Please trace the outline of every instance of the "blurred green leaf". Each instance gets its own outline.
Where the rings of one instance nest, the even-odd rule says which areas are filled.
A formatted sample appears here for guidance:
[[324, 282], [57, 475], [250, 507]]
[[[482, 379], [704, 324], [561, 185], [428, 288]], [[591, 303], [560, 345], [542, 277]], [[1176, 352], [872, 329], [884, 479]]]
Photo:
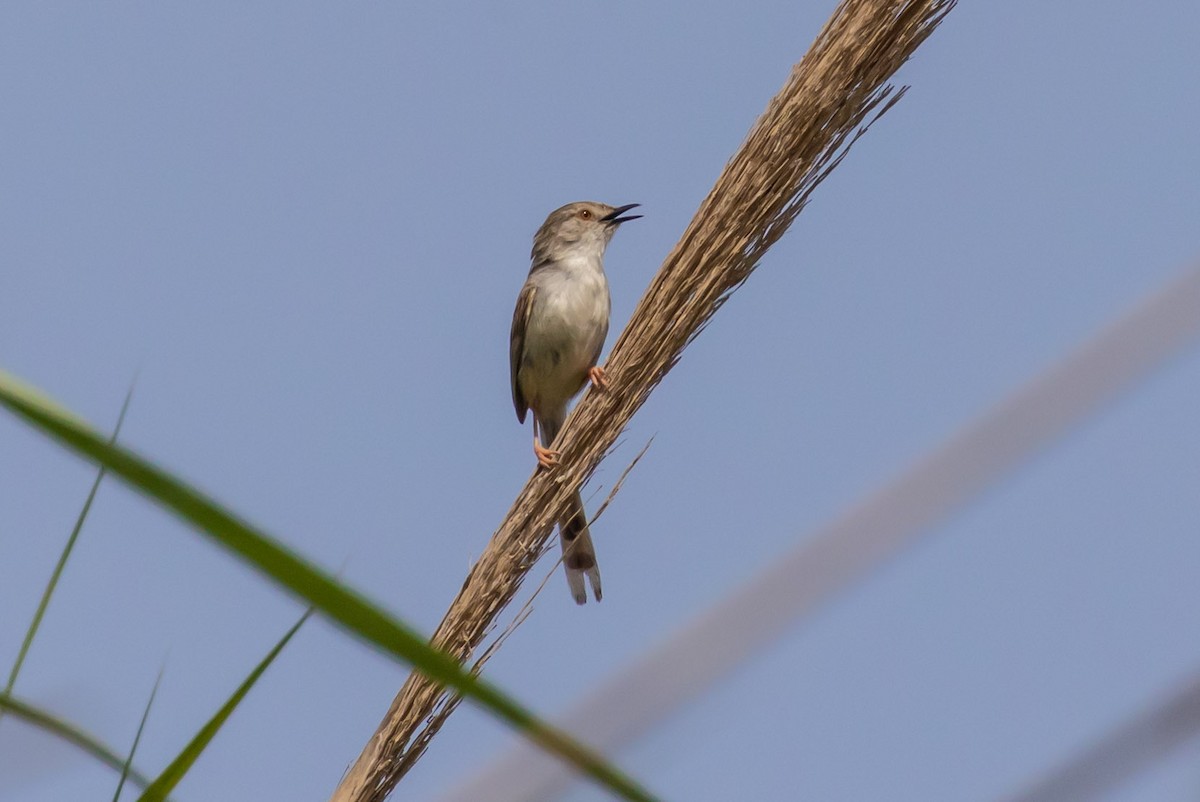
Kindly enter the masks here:
[[120, 779], [113, 798], [113, 802], [119, 802], [122, 790], [131, 770], [132, 763], [151, 709], [163, 676], [163, 671], [160, 669], [144, 710], [132, 745], [122, 768]]
[[[127, 761], [98, 739], [72, 724], [36, 706], [5, 693], [0, 693], [0, 708], [9, 712], [30, 724], [46, 731], [69, 743], [73, 744], [115, 770], [122, 771]], [[150, 779], [140, 771], [131, 768], [127, 771], [129, 777], [138, 787], [145, 788], [150, 784]]]
[[353, 633], [484, 706], [546, 750], [555, 753], [621, 797], [646, 802], [655, 798], [589, 748], [564, 732], [544, 722], [489, 683], [471, 675], [450, 656], [426, 644], [427, 639], [350, 588], [218, 505], [204, 494], [127, 449], [104, 441], [89, 425], [35, 389], [0, 370], [0, 404], [72, 450], [105, 466], [116, 476], [189, 523], [211, 539]]
[[311, 615], [310, 608], [289, 630], [247, 677], [226, 702], [161, 774], [147, 787], [139, 798], [139, 802], [161, 802], [183, 778], [245, 696], [290, 640]]
[[[34, 638], [38, 631], [52, 595], [73, 549], [106, 471], [105, 467], [101, 465], [69, 537], [47, 584], [10, 672], [4, 692], [11, 695], [20, 671]], [[116, 442], [130, 404], [133, 389], [131, 385], [122, 405], [116, 425], [109, 441], [111, 445]]]

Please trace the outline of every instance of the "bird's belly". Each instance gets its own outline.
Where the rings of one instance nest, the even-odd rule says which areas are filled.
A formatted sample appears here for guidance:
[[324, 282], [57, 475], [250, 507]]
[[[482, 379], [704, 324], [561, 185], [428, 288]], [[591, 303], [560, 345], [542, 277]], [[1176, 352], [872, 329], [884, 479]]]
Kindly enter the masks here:
[[588, 369], [592, 367], [607, 333], [609, 307], [607, 287], [600, 291], [547, 293], [543, 300], [544, 305], [531, 316], [526, 334], [524, 357], [520, 372], [520, 382], [530, 401], [544, 401], [554, 404], [564, 403], [581, 390], [586, 381]]

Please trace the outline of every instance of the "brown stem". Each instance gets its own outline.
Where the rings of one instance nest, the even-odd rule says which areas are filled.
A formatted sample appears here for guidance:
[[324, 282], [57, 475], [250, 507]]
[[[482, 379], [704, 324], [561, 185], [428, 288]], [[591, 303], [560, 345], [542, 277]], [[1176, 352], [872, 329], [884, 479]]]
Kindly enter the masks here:
[[[840, 161], [854, 141], [904, 93], [885, 83], [952, 9], [955, 0], [844, 0], [735, 154], [650, 285], [613, 350], [605, 368], [613, 387], [609, 393], [589, 393], [570, 416], [556, 443], [562, 450], [561, 465], [554, 472], [535, 471], [487, 546], [433, 636], [432, 642], [465, 663], [478, 647], [535, 562], [573, 490], [586, 481], [641, 405], [727, 298], [749, 276], [770, 246], [782, 236], [817, 186]], [[422, 753], [459, 701], [436, 683], [415, 672], [406, 681], [377, 730], [332, 797], [335, 802], [381, 802]]]

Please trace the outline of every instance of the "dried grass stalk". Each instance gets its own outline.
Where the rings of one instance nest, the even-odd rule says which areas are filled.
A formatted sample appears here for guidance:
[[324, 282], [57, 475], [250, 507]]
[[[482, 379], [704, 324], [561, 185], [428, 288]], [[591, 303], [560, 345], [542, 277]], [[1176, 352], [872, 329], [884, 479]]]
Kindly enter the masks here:
[[[784, 234], [815, 188], [842, 159], [853, 142], [904, 93], [885, 83], [953, 8], [956, 0], [844, 0], [735, 154], [647, 290], [605, 365], [613, 388], [607, 393], [589, 392], [569, 418], [560, 436], [561, 468], [534, 474], [514, 503], [435, 632], [431, 642], [465, 662], [483, 640], [536, 561], [572, 490], [586, 481], [638, 409], [735, 288], [745, 281], [768, 249]], [[381, 802], [422, 753], [459, 701], [436, 683], [415, 672], [407, 680], [378, 729], [333, 796], [337, 802]]]

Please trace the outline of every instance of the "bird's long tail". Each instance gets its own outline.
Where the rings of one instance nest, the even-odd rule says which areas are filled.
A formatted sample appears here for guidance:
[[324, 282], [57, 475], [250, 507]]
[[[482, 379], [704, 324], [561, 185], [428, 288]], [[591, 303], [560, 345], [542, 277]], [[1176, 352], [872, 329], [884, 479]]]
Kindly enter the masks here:
[[577, 491], [573, 496], [567, 515], [560, 522], [560, 539], [563, 551], [563, 563], [571, 593], [576, 603], [581, 605], [587, 603], [587, 595], [585, 587], [585, 576], [590, 583], [596, 602], [602, 601], [601, 578], [581, 496]]
[[[590, 583], [597, 603], [602, 599], [601, 579], [593, 543], [587, 523], [586, 511], [580, 494], [577, 490], [573, 495], [568, 511], [559, 522], [560, 540], [563, 552], [563, 562], [569, 587], [575, 602], [581, 605], [587, 602], [585, 576]], [[535, 438], [539, 432], [545, 448], [552, 445], [565, 418], [565, 408], [543, 417], [534, 416]]]

